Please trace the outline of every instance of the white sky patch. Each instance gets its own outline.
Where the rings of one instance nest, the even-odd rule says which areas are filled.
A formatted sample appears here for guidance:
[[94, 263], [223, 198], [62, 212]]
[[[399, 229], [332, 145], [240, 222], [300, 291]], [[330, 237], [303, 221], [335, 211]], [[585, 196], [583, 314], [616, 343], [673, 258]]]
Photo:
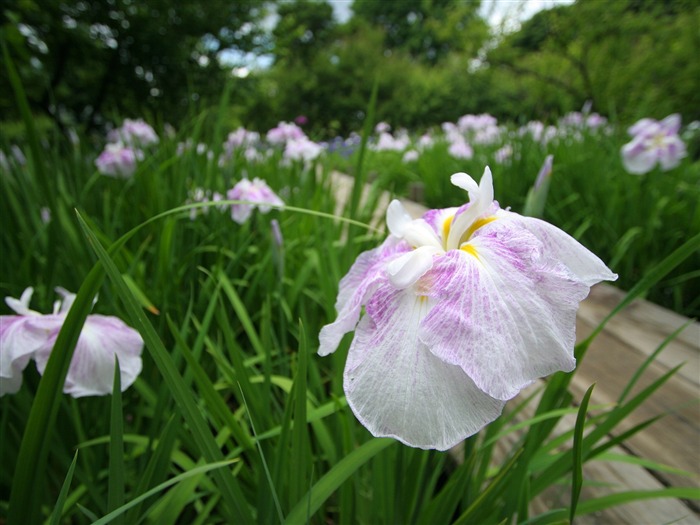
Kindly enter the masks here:
[[539, 11], [563, 5], [568, 5], [572, 4], [574, 0], [482, 0], [480, 14], [488, 21], [490, 26], [498, 32], [509, 32], [516, 31], [520, 26], [522, 22], [530, 18]]

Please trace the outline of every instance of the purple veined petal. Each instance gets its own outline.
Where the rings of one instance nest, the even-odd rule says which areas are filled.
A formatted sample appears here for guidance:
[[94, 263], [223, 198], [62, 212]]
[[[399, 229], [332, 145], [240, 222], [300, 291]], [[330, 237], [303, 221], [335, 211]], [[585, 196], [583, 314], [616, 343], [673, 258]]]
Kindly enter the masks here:
[[368, 305], [366, 314], [359, 323], [349, 352], [344, 375], [344, 388], [349, 405], [358, 419], [374, 436], [394, 438], [410, 446], [426, 449], [446, 450], [478, 431], [499, 416], [504, 404], [480, 391], [458, 366], [449, 365], [434, 356], [418, 339], [416, 330], [430, 305], [409, 291], [398, 291], [386, 282], [374, 295]]
[[631, 142], [622, 147], [622, 159], [625, 169], [630, 173], [639, 175], [647, 173], [653, 169], [656, 163], [656, 159], [654, 151], [651, 149], [647, 149], [640, 152], [637, 151], [638, 145], [633, 142]]
[[676, 135], [680, 132], [681, 124], [681, 114], [675, 113], [668, 116], [659, 123], [665, 135]]
[[433, 282], [430, 294], [436, 304], [420, 326], [419, 337], [435, 356], [449, 364], [460, 366], [479, 388], [491, 396], [505, 401], [512, 398], [533, 381], [557, 371], [570, 371], [574, 369], [575, 316], [580, 301], [588, 294], [589, 287], [573, 278], [563, 265], [547, 265], [540, 256], [542, 247], [533, 235], [524, 230], [491, 227], [488, 235], [481, 235], [471, 241], [472, 253], [455, 250], [436, 260], [433, 271], [425, 278]]
[[433, 256], [442, 250], [433, 246], [421, 246], [414, 250], [405, 253], [399, 257], [391, 261], [386, 268], [387, 273], [392, 284], [399, 289], [403, 289], [413, 285], [432, 267], [433, 261]]
[[362, 307], [367, 299], [371, 295], [381, 279], [386, 279], [384, 273], [386, 264], [394, 258], [410, 249], [406, 243], [394, 236], [389, 236], [382, 245], [374, 249], [361, 253], [349, 271], [340, 281], [338, 295], [335, 307], [338, 314], [336, 320], [324, 326], [320, 331], [318, 355], [324, 356], [334, 352], [343, 336], [354, 329], [358, 322]]
[[[112, 393], [114, 373], [115, 355], [119, 358], [122, 392], [131, 386], [141, 371], [142, 365], [141, 355], [143, 347], [143, 341], [137, 331], [127, 325], [117, 318], [99, 315], [89, 315], [79, 337], [64, 385], [64, 392], [74, 397], [105, 395]], [[38, 371], [43, 374], [58, 333], [57, 328], [48, 340], [34, 353]]]
[[54, 331], [62, 325], [62, 318], [54, 316], [27, 315], [29, 316], [0, 316], [0, 396], [9, 393], [16, 393], [22, 385], [22, 372], [36, 352], [49, 338]]
[[677, 136], [671, 136], [665, 138], [664, 145], [659, 152], [659, 162], [663, 171], [668, 171], [678, 166], [683, 158], [687, 155], [685, 143]]
[[531, 233], [542, 243], [543, 254], [553, 261], [562, 263], [575, 278], [589, 287], [601, 281], [615, 281], [618, 276], [609, 269], [602, 260], [572, 237], [558, 228], [540, 219], [522, 216], [511, 212], [501, 210], [496, 214], [503, 222], [514, 223], [517, 227], [525, 229]]
[[656, 133], [658, 129], [659, 124], [656, 120], [648, 118], [643, 118], [638, 121], [628, 129], [628, 134], [632, 136], [645, 135], [652, 135]]

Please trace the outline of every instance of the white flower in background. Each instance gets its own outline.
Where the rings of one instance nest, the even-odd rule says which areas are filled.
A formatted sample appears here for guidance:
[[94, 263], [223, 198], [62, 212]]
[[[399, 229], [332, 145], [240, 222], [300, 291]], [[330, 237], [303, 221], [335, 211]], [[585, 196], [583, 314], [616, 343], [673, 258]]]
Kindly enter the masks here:
[[268, 213], [272, 208], [272, 206], [283, 206], [284, 202], [279, 198], [263, 180], [256, 178], [251, 181], [247, 179], [243, 179], [227, 192], [227, 198], [231, 200], [248, 201], [244, 203], [234, 204], [231, 207], [232, 219], [239, 224], [245, 223], [249, 218], [254, 208], [258, 208], [261, 213]]
[[[111, 394], [114, 375], [115, 355], [119, 360], [121, 385], [122, 391], [131, 386], [141, 371], [142, 365], [141, 357], [143, 342], [138, 332], [115, 317], [92, 314], [87, 317], [78, 340], [65, 381], [63, 392], [75, 397]], [[7, 296], [6, 303], [18, 315], [0, 316], [0, 395], [17, 392], [21, 386], [23, 371], [31, 359], [35, 360], [39, 373], [43, 374], [59, 332], [76, 296], [61, 288], [55, 289], [64, 299], [55, 303], [53, 313], [45, 315], [29, 309], [33, 288], [27, 288], [19, 300]]]
[[686, 146], [679, 134], [681, 123], [681, 118], [679, 114], [673, 114], [660, 121], [648, 118], [642, 119], [629, 128], [628, 133], [633, 137], [631, 141], [623, 146], [621, 151], [623, 164], [628, 172], [634, 174], [643, 174], [649, 172], [658, 164], [663, 171], [668, 171], [678, 166], [683, 158], [687, 155]]
[[324, 150], [323, 146], [312, 141], [305, 136], [295, 139], [289, 140], [286, 144], [283, 155], [284, 159], [291, 161], [300, 161], [309, 162], [317, 158]]
[[373, 435], [393, 437], [410, 446], [447, 450], [498, 417], [506, 401], [536, 379], [560, 370], [571, 371], [575, 366], [574, 350], [576, 310], [595, 282], [617, 279], [602, 261], [566, 233], [545, 222], [503, 210], [493, 198], [492, 176], [487, 167], [479, 185], [465, 173], [452, 175], [452, 183], [468, 192], [470, 202], [460, 207], [428, 211], [421, 219], [412, 219], [397, 200], [391, 203], [386, 214], [390, 234], [380, 247], [361, 254], [340, 284], [336, 306], [338, 318], [321, 329], [319, 355], [334, 353], [345, 333], [355, 331], [344, 371], [344, 389], [349, 405], [358, 419]]

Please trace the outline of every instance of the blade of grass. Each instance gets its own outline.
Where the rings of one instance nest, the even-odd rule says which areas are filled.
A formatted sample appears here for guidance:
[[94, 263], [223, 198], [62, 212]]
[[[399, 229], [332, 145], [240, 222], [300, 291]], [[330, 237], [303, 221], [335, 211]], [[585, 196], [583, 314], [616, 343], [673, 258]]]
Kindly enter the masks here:
[[589, 401], [595, 384], [592, 384], [584, 395], [579, 410], [575, 424], [572, 452], [573, 457], [570, 512], [569, 517], [570, 521], [573, 522], [583, 482], [583, 446], [582, 441]]
[[[119, 365], [118, 356], [115, 355], [115, 360], [114, 379], [111, 404], [109, 459], [108, 494], [107, 510], [111, 511], [123, 505], [125, 497], [125, 474], [123, 436], [123, 415], [121, 391], [121, 374]], [[124, 523], [123, 517], [119, 516], [114, 522], [120, 525]]]
[[52, 437], [62, 393], [63, 387], [75, 346], [85, 320], [93, 307], [93, 299], [97, 293], [104, 277], [102, 269], [95, 266], [83, 282], [71, 308], [58, 335], [34, 399], [20, 447], [10, 495], [8, 518], [8, 525], [24, 525], [28, 523], [36, 523], [40, 506], [36, 502], [44, 500], [38, 488], [43, 486], [43, 482], [50, 441]]
[[70, 466], [56, 502], [54, 509], [50, 518], [49, 525], [59, 525], [62, 516], [65, 503], [72, 480], [78, 457], [78, 450], [76, 450], [75, 454]]
[[[145, 344], [162, 375], [194, 437], [198, 447], [207, 461], [214, 462], [223, 460], [223, 455], [217, 443], [193, 398], [193, 394], [174, 365], [171, 357], [135, 298], [122, 278], [121, 274], [113, 261], [80, 214], [76, 211], [81, 227], [111, 280], [134, 326], [144, 339]], [[245, 523], [253, 521], [251, 512], [236, 479], [232, 476], [226, 476], [217, 469], [213, 474], [227, 508], [230, 513], [229, 518]]]
[[304, 325], [300, 319], [299, 324], [299, 340], [298, 365], [294, 385], [294, 404], [293, 419], [294, 423], [292, 427], [289, 490], [290, 501], [296, 502], [301, 499], [309, 482], [308, 477], [308, 467], [311, 462], [308, 430], [307, 423], [307, 377], [308, 355], [308, 344]]
[[358, 469], [378, 453], [397, 442], [388, 438], [374, 438], [354, 450], [341, 460], [316, 482], [307, 494], [301, 498], [289, 514], [284, 522], [285, 525], [307, 524], [307, 516], [313, 515], [330, 496]]
[[215, 471], [232, 464], [238, 460], [226, 460], [199, 466], [178, 475], [160, 484], [130, 501], [94, 522], [92, 525], [105, 525], [112, 522], [116, 517], [120, 516], [128, 510], [150, 497], [164, 490], [169, 487], [189, 478], [203, 474], [211, 471]]

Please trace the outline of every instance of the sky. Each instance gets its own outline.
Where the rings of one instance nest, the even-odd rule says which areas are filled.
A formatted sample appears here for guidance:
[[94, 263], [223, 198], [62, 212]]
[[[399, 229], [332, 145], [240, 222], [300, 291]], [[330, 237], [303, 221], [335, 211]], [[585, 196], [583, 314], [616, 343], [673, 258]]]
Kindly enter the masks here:
[[[498, 27], [502, 22], [506, 21], [506, 28], [510, 30], [516, 29], [521, 22], [528, 19], [537, 12], [543, 9], [547, 9], [559, 5], [571, 4], [575, 0], [482, 0], [481, 11], [482, 15], [487, 18], [493, 27]], [[336, 19], [340, 22], [345, 22], [352, 16], [351, 8], [352, 0], [326, 0], [332, 5]], [[402, 1], [400, 0], [383, 0], [386, 1]]]

